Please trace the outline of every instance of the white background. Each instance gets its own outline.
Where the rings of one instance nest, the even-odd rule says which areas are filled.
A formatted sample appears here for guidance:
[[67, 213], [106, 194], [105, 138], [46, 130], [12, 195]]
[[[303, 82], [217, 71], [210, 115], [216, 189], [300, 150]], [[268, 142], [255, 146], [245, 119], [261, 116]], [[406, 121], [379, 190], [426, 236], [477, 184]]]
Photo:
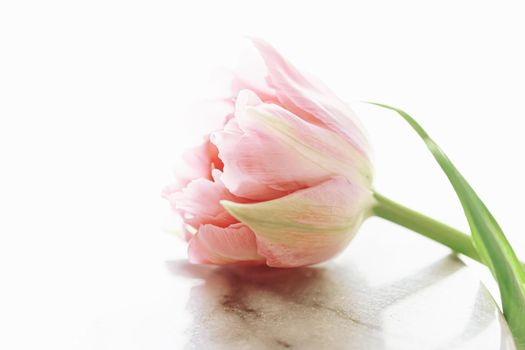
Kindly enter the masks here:
[[[169, 210], [159, 195], [161, 188], [172, 179], [172, 167], [182, 149], [198, 139], [199, 127], [190, 111], [193, 103], [206, 97], [208, 81], [215, 67], [234, 66], [248, 34], [269, 40], [297, 66], [317, 76], [353, 106], [366, 126], [375, 150], [377, 190], [388, 196], [463, 229], [467, 228], [455, 196], [424, 146], [396, 115], [361, 104], [361, 100], [379, 101], [402, 107], [418, 119], [454, 161], [493, 212], [521, 257], [525, 258], [525, 238], [523, 230], [525, 102], [525, 10], [519, 1], [387, 1], [383, 2], [287, 1], [4, 1], [0, 3], [0, 311], [1, 348], [9, 349], [70, 349], [98, 341], [91, 329], [106, 316], [139, 305], [144, 313], [153, 313], [148, 304], [163, 295], [166, 282], [163, 261], [184, 256], [185, 245], [162, 230]], [[364, 225], [361, 235], [374, 228], [375, 219]], [[392, 226], [392, 234], [411, 235]]]

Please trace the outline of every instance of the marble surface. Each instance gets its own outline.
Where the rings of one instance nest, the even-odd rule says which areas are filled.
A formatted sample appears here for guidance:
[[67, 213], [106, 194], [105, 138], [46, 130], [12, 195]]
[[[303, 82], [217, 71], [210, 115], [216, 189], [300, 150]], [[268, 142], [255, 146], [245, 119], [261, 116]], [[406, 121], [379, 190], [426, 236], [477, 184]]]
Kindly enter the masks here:
[[[90, 307], [95, 317], [84, 334], [69, 349], [149, 349], [153, 350], [176, 349], [216, 350], [231, 349], [352, 349], [361, 350], [388, 349], [397, 350], [426, 349], [509, 350], [514, 349], [508, 328], [495, 302], [472, 268], [441, 246], [387, 223], [373, 220], [364, 227], [346, 251], [333, 261], [318, 266], [295, 269], [243, 268], [225, 268], [191, 265], [185, 259], [185, 243], [170, 237], [163, 244], [169, 256], [165, 259], [155, 250], [143, 256], [141, 265], [116, 272], [98, 302]], [[129, 282], [124, 273], [129, 273]]]
[[[378, 259], [366, 253], [371, 251], [374, 242], [361, 242], [360, 253], [322, 266], [297, 269], [241, 268], [218, 268], [190, 265], [183, 260], [167, 262], [167, 266], [175, 279], [191, 279], [200, 281], [190, 291], [185, 311], [192, 316], [184, 331], [187, 338], [183, 348], [192, 349], [465, 349], [514, 349], [507, 326], [487, 290], [457, 257], [444, 253], [441, 257], [417, 258], [413, 261], [401, 259], [394, 260], [395, 252]], [[423, 259], [429, 263], [420, 264]]]

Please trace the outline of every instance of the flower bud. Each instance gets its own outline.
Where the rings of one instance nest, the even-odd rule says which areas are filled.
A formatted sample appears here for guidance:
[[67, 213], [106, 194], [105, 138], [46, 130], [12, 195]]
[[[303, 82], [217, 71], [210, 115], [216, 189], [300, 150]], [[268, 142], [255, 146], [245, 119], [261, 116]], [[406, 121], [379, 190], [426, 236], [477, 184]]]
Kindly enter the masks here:
[[226, 264], [265, 264], [276, 267], [293, 267], [319, 263], [332, 257], [346, 247], [363, 221], [369, 214], [373, 203], [371, 190], [372, 174], [368, 143], [357, 120], [349, 107], [324, 86], [298, 71], [267, 43], [254, 39], [254, 44], [260, 55], [266, 71], [265, 76], [236, 76], [232, 79], [231, 114], [222, 117], [225, 121], [223, 128], [208, 135], [202, 145], [185, 157], [193, 170], [179, 177], [178, 185], [170, 187], [164, 194], [174, 209], [184, 219], [189, 248], [189, 260], [195, 263]]

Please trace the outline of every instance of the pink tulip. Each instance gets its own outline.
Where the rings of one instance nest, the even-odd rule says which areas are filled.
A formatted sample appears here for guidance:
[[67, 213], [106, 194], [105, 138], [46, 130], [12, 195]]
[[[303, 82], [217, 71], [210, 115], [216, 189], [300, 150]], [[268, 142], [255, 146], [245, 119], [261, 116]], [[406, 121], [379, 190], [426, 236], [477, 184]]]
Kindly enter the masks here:
[[165, 190], [164, 195], [184, 221], [185, 236], [189, 243], [188, 255], [191, 262], [211, 264], [264, 264], [274, 267], [293, 267], [319, 263], [334, 256], [346, 247], [365, 218], [369, 216], [374, 202], [371, 189], [372, 173], [368, 143], [357, 120], [349, 107], [324, 86], [296, 69], [271, 46], [262, 40], [254, 39], [253, 43], [261, 56], [266, 69], [265, 75], [237, 76], [233, 79], [231, 92], [232, 112], [224, 118], [223, 128], [208, 135], [202, 145], [185, 154], [188, 170], [179, 176], [176, 184]]

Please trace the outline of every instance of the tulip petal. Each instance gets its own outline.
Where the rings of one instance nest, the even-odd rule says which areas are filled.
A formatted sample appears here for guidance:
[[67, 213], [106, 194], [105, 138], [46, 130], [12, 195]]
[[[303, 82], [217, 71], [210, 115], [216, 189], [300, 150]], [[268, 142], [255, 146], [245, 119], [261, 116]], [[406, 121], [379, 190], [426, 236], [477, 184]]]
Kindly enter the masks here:
[[174, 210], [180, 214], [186, 224], [196, 228], [204, 224], [212, 224], [221, 227], [225, 227], [238, 222], [219, 204], [220, 200], [225, 199], [243, 202], [247, 201], [232, 195], [226, 188], [220, 179], [221, 173], [218, 169], [213, 170], [213, 181], [203, 178], [201, 178], [191, 181], [185, 188], [180, 191], [170, 194], [167, 198], [170, 202]]
[[343, 175], [354, 182], [368, 186], [371, 181], [371, 166], [367, 158], [355, 150], [347, 140], [334, 132], [307, 122], [278, 105], [263, 103], [252, 91], [244, 90], [239, 93], [236, 105], [235, 118], [228, 123], [223, 131], [212, 133], [212, 141], [219, 148], [219, 156], [224, 164], [224, 173], [222, 178], [227, 188], [237, 196], [257, 200], [269, 200], [289, 194], [299, 189], [315, 185], [332, 176]]
[[201, 144], [185, 151], [182, 156], [184, 163], [177, 169], [176, 174], [177, 181], [164, 191], [164, 196], [168, 195], [166, 191], [172, 192], [180, 190], [190, 182], [195, 179], [203, 178], [205, 179], [212, 180], [212, 170], [214, 169], [223, 170], [223, 164], [221, 160], [218, 156], [218, 149], [212, 142], [211, 144], [209, 134]]
[[351, 183], [343, 177], [335, 177], [314, 187], [301, 190], [281, 198], [264, 202], [249, 204], [241, 204], [228, 201], [221, 201], [222, 205], [236, 218], [254, 231], [257, 238], [258, 253], [267, 258], [267, 265], [274, 267], [293, 267], [314, 264], [329, 259], [346, 247], [362, 222], [369, 214], [373, 199], [370, 190]]
[[191, 239], [188, 249], [188, 254], [190, 262], [198, 264], [214, 264], [251, 263], [262, 264], [266, 259], [257, 253], [256, 239], [254, 234], [247, 226], [240, 224], [235, 224], [225, 228], [221, 228], [213, 225], [205, 225], [201, 226], [196, 235]]
[[264, 60], [268, 70], [268, 84], [275, 89], [276, 95], [283, 107], [302, 117], [306, 120], [315, 124], [323, 126], [343, 136], [354, 145], [354, 147], [365, 155], [369, 153], [369, 145], [363, 133], [363, 129], [353, 112], [349, 107], [324, 85], [304, 75], [285, 59], [268, 43], [260, 39], [253, 38], [252, 42]]
[[230, 82], [230, 98], [235, 99], [239, 92], [246, 89], [253, 91], [265, 102], [278, 102], [275, 94], [275, 90], [269, 85], [266, 78], [267, 76], [267, 68], [265, 63], [258, 51], [251, 46], [249, 49], [242, 53], [240, 60], [235, 70], [229, 74]]

